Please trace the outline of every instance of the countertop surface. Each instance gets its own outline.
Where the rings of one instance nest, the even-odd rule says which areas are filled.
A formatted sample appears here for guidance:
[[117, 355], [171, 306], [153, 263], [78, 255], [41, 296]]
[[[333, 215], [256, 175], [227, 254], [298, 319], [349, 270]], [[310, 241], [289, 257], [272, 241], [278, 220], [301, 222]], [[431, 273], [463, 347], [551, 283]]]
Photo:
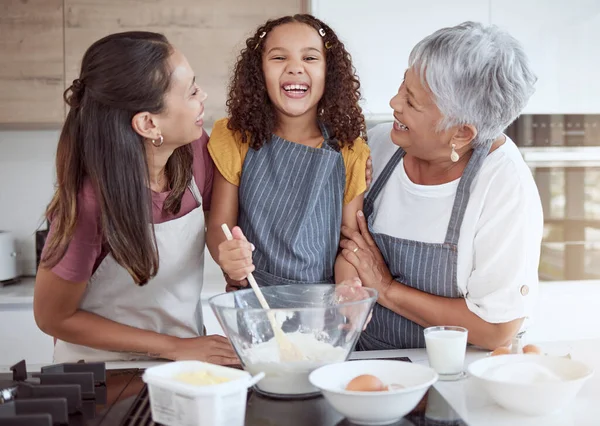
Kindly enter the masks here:
[[[492, 401], [472, 377], [453, 382], [437, 382], [434, 387], [450, 404], [453, 408], [468, 425], [480, 426], [589, 426], [599, 424], [600, 414], [600, 374], [596, 373], [587, 381], [573, 402], [565, 409], [557, 413], [539, 417], [531, 417], [512, 413], [501, 408]], [[570, 354], [572, 358], [584, 362], [596, 370], [600, 369], [600, 339], [539, 343], [543, 351], [551, 355], [563, 355]], [[321, 398], [308, 403], [304, 401], [286, 401], [282, 403], [274, 403], [267, 411], [275, 416], [275, 406], [282, 408], [279, 419], [287, 419], [282, 423], [267, 423], [295, 425], [301, 423], [289, 422], [302, 414], [308, 415], [311, 410], [308, 406], [317, 404], [316, 411], [329, 410], [325, 401]], [[353, 359], [370, 358], [389, 358], [406, 356], [414, 363], [428, 365], [428, 359], [425, 349], [356, 352], [351, 355]], [[107, 362], [107, 369], [142, 369], [159, 364], [159, 362]], [[489, 352], [469, 347], [465, 363], [465, 367], [472, 362], [487, 356]], [[141, 380], [129, 395], [130, 399], [141, 388]], [[27, 365], [30, 372], [39, 371], [40, 365]], [[260, 424], [248, 422], [248, 416], [254, 412], [250, 406], [246, 419], [249, 425]], [[0, 373], [8, 372], [8, 366], [0, 366]], [[339, 419], [331, 425], [346, 425], [346, 422], [337, 423]], [[265, 410], [260, 409], [260, 413], [264, 418]], [[322, 424], [313, 422], [304, 424]]]

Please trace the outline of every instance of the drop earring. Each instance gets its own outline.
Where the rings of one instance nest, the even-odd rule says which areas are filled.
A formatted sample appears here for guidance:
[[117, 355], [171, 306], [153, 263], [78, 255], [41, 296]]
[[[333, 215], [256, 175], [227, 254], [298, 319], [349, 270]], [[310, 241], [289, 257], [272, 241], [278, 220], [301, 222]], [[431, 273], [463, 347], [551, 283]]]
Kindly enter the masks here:
[[452, 144], [452, 149], [450, 157], [451, 161], [455, 163], [459, 161], [460, 157], [458, 153], [457, 153], [455, 149], [456, 145], [454, 144]]
[[159, 134], [158, 144], [157, 141], [153, 139], [152, 142], [152, 144], [156, 147], [160, 147], [164, 143], [164, 139], [162, 135]]

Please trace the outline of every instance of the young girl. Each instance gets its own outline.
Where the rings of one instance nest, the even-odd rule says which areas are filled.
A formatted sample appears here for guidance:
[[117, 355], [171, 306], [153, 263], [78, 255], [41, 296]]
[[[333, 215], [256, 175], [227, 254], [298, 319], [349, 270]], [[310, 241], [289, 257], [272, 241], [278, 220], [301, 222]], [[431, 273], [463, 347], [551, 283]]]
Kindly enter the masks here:
[[[247, 40], [235, 67], [227, 103], [230, 118], [215, 122], [208, 148], [217, 168], [213, 189], [213, 218], [207, 232], [207, 245], [228, 277], [233, 281], [243, 280], [252, 270], [260, 285], [339, 282], [356, 275], [353, 267], [342, 258], [337, 256], [341, 224], [357, 229], [356, 212], [361, 209], [366, 188], [365, 173], [369, 150], [364, 140], [365, 124], [358, 102], [360, 97], [359, 84], [348, 53], [331, 28], [311, 15], [296, 15], [269, 21]], [[223, 222], [233, 227], [234, 241], [226, 241], [220, 226]]]
[[160, 34], [145, 32], [130, 32], [110, 35], [92, 44], [83, 57], [80, 75], [64, 94], [70, 109], [59, 140], [56, 160], [58, 185], [47, 212], [51, 225], [35, 287], [34, 312], [38, 327], [57, 339], [54, 356], [56, 362], [127, 360], [148, 357], [175, 359], [196, 359], [223, 364], [239, 363], [229, 342], [221, 336], [204, 336], [200, 298], [203, 276], [205, 213], [209, 208], [213, 165], [206, 149], [207, 138], [202, 129], [206, 94], [196, 85], [194, 74], [185, 57]]

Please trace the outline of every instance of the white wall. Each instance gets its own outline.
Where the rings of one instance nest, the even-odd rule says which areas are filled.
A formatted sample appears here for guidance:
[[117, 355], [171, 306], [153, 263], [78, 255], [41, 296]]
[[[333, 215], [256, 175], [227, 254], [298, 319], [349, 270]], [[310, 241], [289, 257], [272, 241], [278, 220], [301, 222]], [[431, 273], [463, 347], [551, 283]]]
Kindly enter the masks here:
[[35, 233], [39, 226], [43, 223], [44, 211], [53, 194], [55, 178], [54, 165], [55, 153], [59, 135], [59, 130], [54, 131], [0, 131], [0, 229], [13, 232], [17, 238], [17, 247], [20, 270], [22, 274], [31, 275], [35, 274]]
[[352, 55], [363, 87], [364, 107], [366, 115], [390, 116], [389, 99], [396, 93], [408, 62], [409, 53], [417, 42], [438, 29], [470, 20], [495, 24], [507, 30], [523, 44], [538, 78], [537, 90], [524, 113], [600, 113], [600, 84], [596, 81], [600, 62], [597, 45], [600, 38], [600, 2], [596, 0], [429, 0], [414, 1], [402, 0], [311, 0], [311, 12], [322, 19], [336, 31]]
[[544, 113], [577, 114], [600, 113], [600, 84], [598, 80], [598, 70], [600, 66], [600, 55], [598, 49], [600, 38], [600, 0], [490, 0], [490, 22], [505, 29], [521, 42], [539, 79], [536, 86], [536, 91], [526, 109], [526, 113]]

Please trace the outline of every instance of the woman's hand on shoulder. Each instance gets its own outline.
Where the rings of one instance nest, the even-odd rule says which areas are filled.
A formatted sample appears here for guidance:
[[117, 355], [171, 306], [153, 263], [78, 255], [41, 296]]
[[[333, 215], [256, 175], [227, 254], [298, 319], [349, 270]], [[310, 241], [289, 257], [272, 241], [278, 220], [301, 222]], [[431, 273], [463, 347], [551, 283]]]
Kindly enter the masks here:
[[372, 181], [373, 170], [372, 163], [372, 158], [370, 155], [366, 163], [365, 177], [366, 183], [367, 192], [368, 191], [371, 185]]

